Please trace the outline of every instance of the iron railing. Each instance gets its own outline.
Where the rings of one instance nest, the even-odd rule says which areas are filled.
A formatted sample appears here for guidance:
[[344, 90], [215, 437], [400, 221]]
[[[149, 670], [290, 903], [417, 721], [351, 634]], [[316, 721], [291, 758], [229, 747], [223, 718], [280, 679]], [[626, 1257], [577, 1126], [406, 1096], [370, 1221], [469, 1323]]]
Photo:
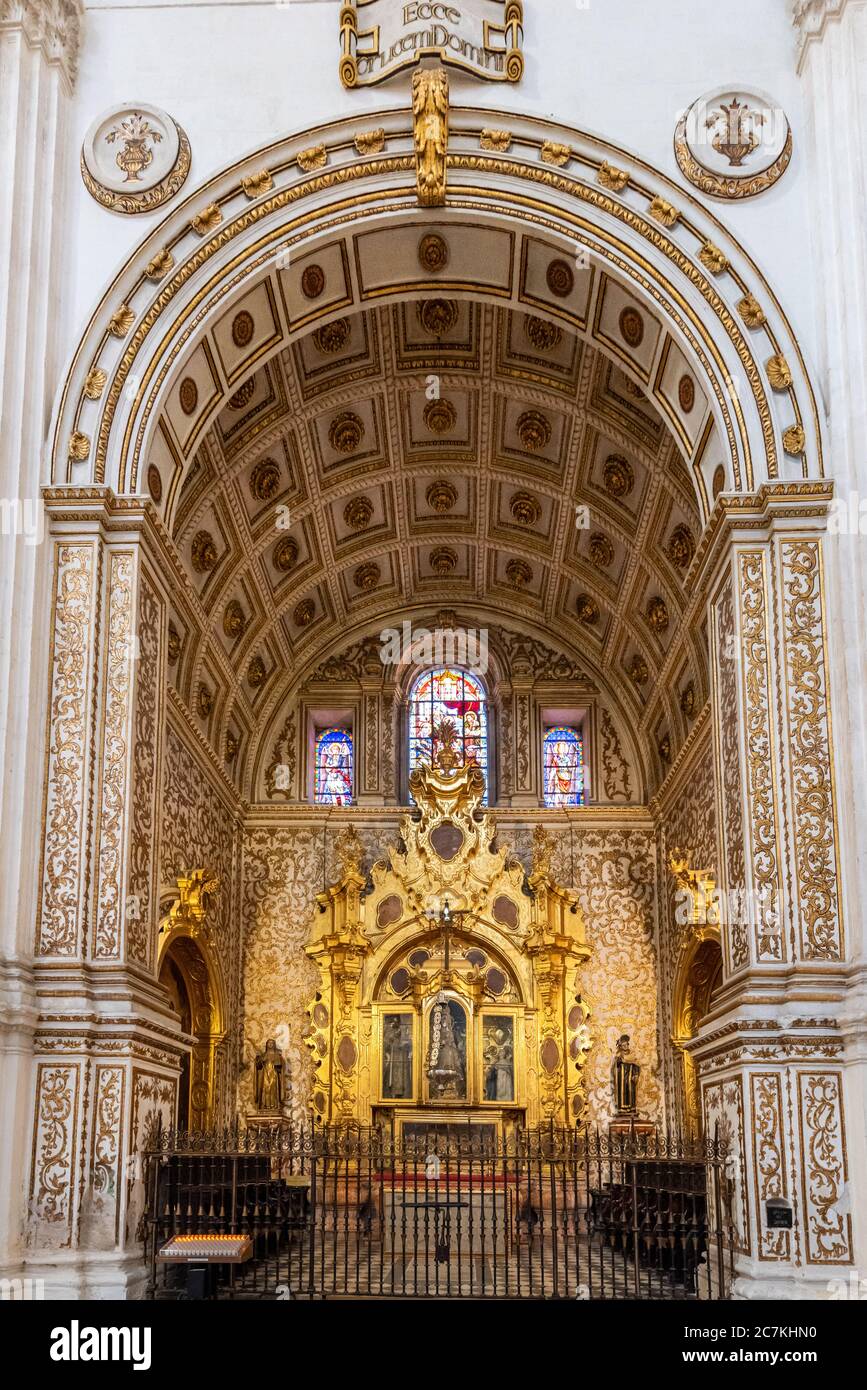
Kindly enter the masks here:
[[272, 1298], [448, 1297], [719, 1299], [729, 1295], [733, 1243], [726, 1195], [725, 1154], [714, 1140], [692, 1145], [657, 1133], [543, 1129], [516, 1132], [502, 1142], [456, 1127], [400, 1141], [388, 1129], [351, 1127], [300, 1129], [282, 1125], [208, 1133], [164, 1132], [147, 1156], [147, 1206], [145, 1220], [150, 1298], [186, 1297], [185, 1269], [159, 1263], [159, 1247], [174, 1234], [247, 1233], [253, 1243], [253, 1259], [245, 1266], [220, 1268], [211, 1286], [215, 1297]]

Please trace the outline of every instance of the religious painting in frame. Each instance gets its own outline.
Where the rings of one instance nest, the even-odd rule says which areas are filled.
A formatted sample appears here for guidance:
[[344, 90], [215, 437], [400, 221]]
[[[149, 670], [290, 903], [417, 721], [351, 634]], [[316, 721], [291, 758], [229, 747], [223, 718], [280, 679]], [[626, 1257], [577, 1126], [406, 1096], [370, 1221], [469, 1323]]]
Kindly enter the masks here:
[[382, 1102], [396, 1104], [414, 1104], [416, 1096], [416, 1016], [413, 1010], [396, 1008], [381, 1012], [379, 1022], [379, 1075], [380, 1097]]

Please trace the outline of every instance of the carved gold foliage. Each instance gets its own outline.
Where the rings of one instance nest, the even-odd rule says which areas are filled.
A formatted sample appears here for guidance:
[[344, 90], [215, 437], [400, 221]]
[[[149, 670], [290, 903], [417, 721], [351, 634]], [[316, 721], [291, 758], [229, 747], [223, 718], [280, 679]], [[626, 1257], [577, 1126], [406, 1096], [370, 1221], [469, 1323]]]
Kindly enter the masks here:
[[40, 1063], [37, 1072], [35, 1125], [31, 1182], [30, 1211], [34, 1224], [32, 1239], [37, 1246], [66, 1245], [71, 1241], [73, 1214], [73, 1184], [79, 1085], [78, 1066]]
[[548, 164], [561, 167], [567, 164], [573, 153], [570, 146], [552, 141], [544, 141], [541, 148], [540, 157], [542, 162]]
[[600, 165], [597, 177], [600, 185], [605, 188], [615, 192], [623, 192], [627, 186], [629, 181], [628, 171], [613, 166], [604, 160]]
[[91, 401], [100, 399], [107, 381], [107, 372], [100, 367], [94, 366], [89, 372], [84, 385], [84, 396]]
[[721, 275], [728, 267], [728, 260], [724, 253], [712, 242], [706, 240], [699, 253], [699, 258], [703, 266], [711, 273], [715, 275]]
[[771, 723], [766, 592], [767, 584], [763, 554], [759, 552], [741, 552], [739, 556], [741, 603], [741, 642], [744, 659], [745, 716], [748, 751], [748, 793], [752, 836], [753, 886], [757, 891], [754, 909], [757, 959], [783, 959], [782, 923], [780, 919], [780, 893], [774, 778], [776, 756]]
[[650, 216], [664, 227], [669, 228], [673, 227], [679, 219], [680, 214], [678, 209], [657, 194], [651, 201], [649, 208]]
[[[788, 1197], [785, 1169], [781, 1077], [776, 1073], [753, 1073], [751, 1077], [753, 1159], [757, 1199], [761, 1206], [770, 1199]], [[763, 1260], [785, 1260], [789, 1258], [790, 1236], [789, 1231], [768, 1229], [762, 1223], [759, 1256]]]
[[746, 1187], [747, 1170], [743, 1087], [741, 1077], [706, 1085], [704, 1089], [705, 1134], [711, 1138], [716, 1137], [727, 1153], [727, 1160], [722, 1178], [723, 1227], [731, 1227], [733, 1248], [744, 1254], [751, 1254], [751, 1235], [749, 1205]]
[[251, 201], [271, 191], [273, 184], [272, 176], [269, 170], [265, 169], [241, 178], [241, 187], [246, 197]]
[[631, 1035], [634, 1053], [642, 1065], [638, 1100], [640, 1109], [654, 1119], [660, 1114], [656, 1020], [658, 966], [654, 945], [655, 853], [653, 836], [646, 831], [611, 830], [576, 833], [573, 845], [567, 832], [555, 832], [556, 845], [552, 866], [555, 877], [568, 884], [574, 848], [574, 886], [585, 923], [590, 956], [579, 972], [579, 990], [592, 1006], [595, 1046], [587, 1059], [586, 1086], [590, 1119], [601, 1124], [613, 1117], [610, 1078], [610, 1062], [615, 1040], [623, 1031]]
[[[261, 1048], [264, 1038], [278, 1036], [285, 1060], [287, 1114], [298, 1124], [309, 1121], [307, 1102], [313, 1080], [313, 1059], [304, 1044], [305, 1008], [318, 983], [318, 971], [303, 950], [315, 904], [315, 894], [326, 879], [323, 834], [315, 828], [283, 829], [252, 829], [245, 834], [242, 913], [244, 928], [243, 980], [244, 984], [243, 1057], [248, 1063]], [[253, 1108], [253, 1067], [248, 1065], [241, 1073], [239, 1102], [242, 1114]]]
[[607, 708], [601, 710], [601, 727], [603, 782], [605, 795], [609, 801], [629, 801], [631, 796], [629, 767], [623, 755], [619, 736]]
[[507, 152], [511, 147], [513, 139], [512, 133], [508, 130], [503, 129], [485, 128], [481, 131], [480, 142], [480, 147], [485, 150]]
[[794, 456], [800, 455], [804, 452], [805, 444], [805, 433], [804, 428], [800, 425], [793, 425], [786, 429], [783, 434], [783, 442], [784, 448], [787, 454]]
[[217, 204], [212, 202], [191, 218], [190, 225], [196, 234], [203, 237], [220, 225], [222, 221], [222, 213]]
[[766, 322], [766, 316], [757, 299], [751, 294], [745, 294], [738, 303], [737, 308], [744, 323], [750, 328], [757, 328], [763, 326]]
[[89, 437], [80, 431], [74, 431], [70, 437], [68, 447], [68, 455], [69, 459], [79, 462], [85, 461], [89, 457], [91, 441]]
[[783, 627], [789, 730], [789, 751], [802, 954], [809, 960], [840, 960], [842, 948], [838, 900], [835, 816], [830, 758], [830, 738], [825, 657], [824, 613], [819, 542], [805, 539], [787, 542], [782, 545]]
[[798, 1096], [800, 1127], [805, 1146], [802, 1162], [802, 1188], [808, 1264], [847, 1263], [852, 1257], [851, 1215], [841, 1209], [848, 1175], [841, 1078], [838, 1072], [798, 1072]]
[[785, 357], [781, 354], [775, 354], [768, 359], [766, 366], [769, 381], [774, 391], [786, 391], [792, 384], [793, 378], [791, 369]]
[[386, 133], [384, 128], [380, 127], [369, 131], [357, 132], [354, 138], [355, 147], [358, 154], [364, 156], [379, 153], [384, 149], [386, 142]]
[[146, 966], [151, 966], [155, 945], [154, 917], [158, 886], [156, 879], [156, 838], [159, 802], [157, 749], [159, 741], [160, 648], [164, 621], [163, 605], [147, 576], [142, 575], [139, 586], [138, 647], [135, 674], [136, 691], [132, 744], [132, 802], [129, 840], [128, 909], [126, 916], [126, 948], [128, 957]]
[[118, 338], [124, 338], [129, 332], [135, 320], [135, 313], [127, 304], [123, 304], [112, 314], [109, 324], [109, 333]]
[[127, 552], [111, 554], [109, 574], [109, 603], [104, 703], [104, 724], [101, 778], [101, 799], [97, 869], [97, 906], [94, 953], [97, 958], [117, 957], [121, 950], [123, 886], [122, 879], [129, 738], [130, 734], [133, 657], [132, 585], [133, 556]]
[[[739, 707], [737, 674], [735, 613], [731, 582], [722, 591], [716, 610], [718, 667], [717, 674], [717, 725], [720, 731], [720, 752], [722, 768], [723, 838], [726, 867], [726, 890], [743, 894], [746, 888], [746, 865], [742, 813], [743, 799], [739, 739], [739, 720], [731, 715]], [[730, 924], [728, 943], [732, 969], [737, 969], [749, 961], [749, 948], [746, 928], [736, 912]]]
[[175, 263], [174, 258], [167, 248], [164, 248], [149, 261], [145, 271], [146, 276], [150, 279], [156, 281], [163, 279], [174, 267]]
[[446, 196], [447, 156], [449, 125], [449, 82], [445, 69], [440, 67], [432, 70], [419, 69], [413, 74], [412, 89], [418, 204], [423, 207], [435, 207], [444, 205]]
[[119, 1164], [122, 1137], [124, 1073], [121, 1067], [100, 1065], [97, 1069], [96, 1078], [91, 1159], [92, 1186], [95, 1210], [106, 1210], [113, 1221], [116, 1235], [121, 1185]]
[[82, 842], [85, 807], [85, 755], [87, 736], [88, 655], [93, 645], [91, 610], [96, 558], [93, 546], [78, 547], [62, 545], [55, 551], [56, 581], [54, 611], [46, 817], [39, 950], [41, 955], [75, 955], [80, 943], [80, 897], [84, 848]]
[[324, 167], [327, 163], [328, 157], [327, 150], [323, 144], [319, 144], [300, 151], [297, 156], [297, 163], [303, 171], [309, 173]]

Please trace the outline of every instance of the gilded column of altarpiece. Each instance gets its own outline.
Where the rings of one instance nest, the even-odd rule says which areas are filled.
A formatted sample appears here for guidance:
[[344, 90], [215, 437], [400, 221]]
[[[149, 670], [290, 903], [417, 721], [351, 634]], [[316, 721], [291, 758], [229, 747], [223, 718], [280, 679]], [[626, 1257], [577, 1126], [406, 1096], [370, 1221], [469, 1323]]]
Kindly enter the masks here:
[[[386, 1119], [398, 1124], [459, 1116], [469, 1123], [575, 1124], [585, 1110], [584, 1063], [589, 1046], [588, 1007], [581, 997], [580, 968], [590, 954], [576, 894], [553, 882], [547, 838], [541, 834], [529, 876], [506, 847], [496, 848], [494, 819], [482, 809], [484, 782], [479, 770], [469, 766], [452, 771], [422, 766], [414, 772], [410, 786], [417, 810], [402, 821], [402, 844], [372, 868], [370, 882], [360, 872], [361, 847], [351, 830], [343, 838], [340, 882], [317, 896], [317, 909], [305, 951], [319, 970], [320, 986], [310, 1005], [308, 1042], [316, 1067], [311, 1103], [316, 1122], [366, 1124]], [[435, 1093], [427, 1072], [436, 1007], [453, 1009], [455, 1033], [463, 1050], [462, 1074], [446, 1095]], [[454, 919], [448, 962], [443, 955], [439, 914], [447, 900]]]

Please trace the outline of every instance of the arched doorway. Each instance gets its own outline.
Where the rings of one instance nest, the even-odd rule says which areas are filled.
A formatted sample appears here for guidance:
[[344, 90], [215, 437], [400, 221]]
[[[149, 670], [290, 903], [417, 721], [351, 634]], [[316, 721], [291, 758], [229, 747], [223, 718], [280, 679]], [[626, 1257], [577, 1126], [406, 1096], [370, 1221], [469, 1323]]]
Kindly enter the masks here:
[[681, 1057], [680, 1095], [681, 1119], [685, 1137], [691, 1140], [701, 1138], [704, 1129], [701, 1098], [697, 1069], [688, 1045], [696, 1036], [703, 1020], [709, 1012], [713, 996], [723, 980], [723, 961], [718, 928], [705, 928], [691, 939], [680, 965], [674, 997], [674, 1045]]
[[[489, 574], [481, 616], [521, 613], [521, 644], [502, 703], [515, 747], [512, 805], [535, 801], [540, 767], [525, 757], [531, 705], [526, 648], [533, 631], [560, 625], [590, 684], [599, 684], [634, 729], [642, 801], [650, 802], [688, 741], [694, 711], [712, 701], [721, 887], [727, 893], [758, 883], [747, 921], [723, 929], [726, 978], [753, 966], [790, 990], [793, 970], [840, 960], [844, 951], [836, 882], [836, 829], [829, 750], [820, 533], [827, 500], [819, 419], [804, 362], [783, 311], [752, 259], [707, 208], [657, 171], [590, 136], [514, 115], [509, 158], [488, 151], [480, 112], [454, 111], [446, 207], [418, 208], [411, 123], [401, 111], [381, 112], [376, 154], [356, 159], [362, 144], [348, 121], [318, 131], [325, 159], [307, 179], [293, 138], [221, 173], [152, 231], [109, 288], [72, 363], [57, 414], [49, 510], [56, 529], [56, 624], [81, 638], [75, 677], [85, 696], [103, 659], [102, 633], [120, 645], [136, 631], [141, 651], [128, 687], [112, 687], [114, 723], [135, 725], [134, 756], [118, 773], [131, 781], [129, 824], [105, 826], [105, 845], [127, 833], [136, 853], [103, 891], [118, 902], [133, 887], [144, 910], [95, 951], [152, 974], [159, 964], [153, 936], [159, 820], [154, 762], [169, 706], [248, 805], [266, 800], [271, 769], [287, 772], [289, 797], [299, 799], [291, 718], [281, 714], [299, 669], [314, 673], [350, 631], [361, 643], [404, 596], [408, 613], [428, 612], [426, 594], [477, 597]], [[234, 413], [222, 435], [231, 453], [252, 413], [251, 436], [264, 446], [283, 426], [266, 366], [318, 336], [320, 356], [340, 349], [348, 316], [358, 315], [356, 379], [366, 381], [382, 364], [379, 345], [404, 341], [376, 316], [418, 302], [425, 331], [481, 300], [489, 312], [488, 352], [523, 384], [497, 415], [494, 454], [522, 457], [561, 499], [574, 496], [551, 453], [573, 425], [575, 396], [560, 385], [542, 393], [498, 319], [541, 319], [526, 336], [543, 352], [548, 320], [617, 365], [625, 397], [648, 396], [674, 441], [691, 518], [654, 516], [644, 531], [670, 580], [658, 586], [652, 568], [616, 641], [605, 612], [617, 583], [559, 584], [565, 561], [544, 593], [529, 557], [509, 570], [471, 563], [452, 498], [454, 540], [436, 556], [420, 542], [426, 569], [390, 570], [391, 516], [370, 511], [380, 537], [381, 561], [353, 539], [315, 593], [310, 552], [259, 529], [255, 544], [277, 609], [251, 613], [257, 592], [227, 585], [242, 549], [228, 534], [233, 502], [215, 504], [212, 479], [222, 471], [201, 444], [223, 411]], [[319, 501], [340, 498], [331, 520], [351, 528], [356, 481], [399, 452], [386, 446], [387, 409], [358, 409], [360, 386], [310, 427], [310, 447], [328, 476]], [[37, 950], [49, 956], [65, 946], [65, 894], [86, 860], [79, 846], [53, 843]], [[435, 437], [466, 439], [463, 462], [475, 461], [472, 410], [431, 398], [420, 409], [406, 447], [430, 451]], [[385, 696], [370, 680], [361, 652], [355, 712], [363, 793], [380, 797], [372, 776]], [[88, 804], [88, 761], [64, 762], [68, 730], [58, 714], [50, 733], [48, 804]], [[279, 500], [288, 472], [243, 454], [233, 497], [250, 509]], [[642, 491], [642, 477], [615, 449], [599, 458], [594, 487], [615, 508]], [[749, 1133], [749, 1086], [724, 1078], [712, 1097], [744, 1144]], [[796, 723], [806, 700], [818, 735], [790, 751], [779, 732]], [[793, 929], [782, 934], [761, 905], [765, 891], [785, 898]], [[553, 727], [571, 725], [580, 712], [554, 700], [547, 712]], [[213, 1005], [203, 996], [200, 1046], [214, 1037]], [[274, 661], [268, 642], [279, 625], [292, 660]], [[309, 371], [310, 392], [288, 411], [294, 419], [321, 397]], [[193, 979], [199, 964], [186, 945], [176, 964]], [[505, 529], [525, 526], [509, 497]], [[822, 795], [804, 804], [805, 769]], [[779, 631], [789, 646], [769, 660], [769, 642]], [[107, 718], [104, 759], [111, 772], [113, 728]], [[624, 524], [614, 538], [628, 555], [632, 536]], [[66, 653], [58, 648], [56, 680], [66, 679]], [[344, 704], [325, 710], [331, 724], [346, 717]], [[564, 162], [551, 168], [552, 131]], [[175, 686], [167, 696], [166, 665], [176, 668]], [[546, 492], [535, 525], [550, 515]], [[188, 621], [172, 623], [173, 603]]]
[[223, 1083], [221, 1046], [226, 1036], [224, 984], [219, 960], [211, 947], [205, 916], [206, 891], [201, 883], [213, 885], [213, 879], [199, 872], [179, 881], [181, 894], [160, 927], [158, 966], [158, 981], [167, 992], [180, 1021], [180, 1031], [193, 1039], [182, 1060], [177, 1097], [176, 1123], [179, 1129], [206, 1130], [215, 1123]]

